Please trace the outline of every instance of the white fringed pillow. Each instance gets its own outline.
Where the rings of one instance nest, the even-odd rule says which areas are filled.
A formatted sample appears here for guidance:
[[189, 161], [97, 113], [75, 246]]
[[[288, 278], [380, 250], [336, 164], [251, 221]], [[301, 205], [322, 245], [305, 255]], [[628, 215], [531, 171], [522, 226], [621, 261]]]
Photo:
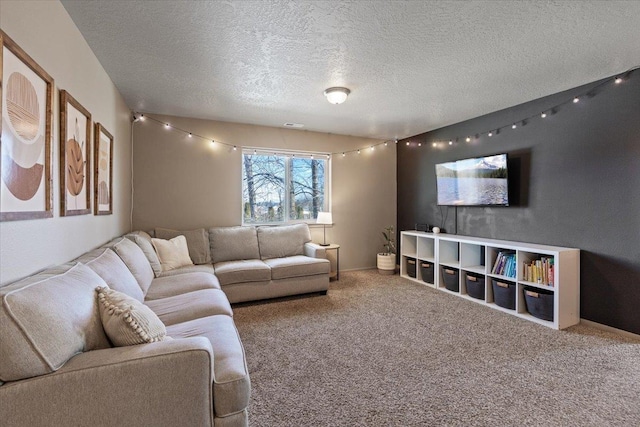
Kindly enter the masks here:
[[187, 242], [184, 235], [180, 235], [169, 240], [154, 238], [150, 239], [155, 249], [161, 264], [162, 271], [169, 271], [183, 266], [194, 265], [189, 255]]
[[123, 293], [104, 287], [96, 288], [101, 321], [106, 334], [114, 346], [127, 346], [162, 341], [166, 339], [166, 330], [165, 326], [155, 313], [148, 307], [137, 300]]

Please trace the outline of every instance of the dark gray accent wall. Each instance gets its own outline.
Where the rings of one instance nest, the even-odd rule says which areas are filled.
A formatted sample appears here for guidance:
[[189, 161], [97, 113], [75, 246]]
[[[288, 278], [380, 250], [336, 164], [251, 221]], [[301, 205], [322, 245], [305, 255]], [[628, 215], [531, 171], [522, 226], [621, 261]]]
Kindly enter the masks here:
[[[403, 140], [398, 143], [398, 230], [414, 229], [416, 223], [442, 225], [449, 233], [580, 248], [581, 317], [640, 335], [640, 71], [635, 71], [620, 85], [607, 79]], [[456, 207], [438, 207], [436, 201], [435, 164], [455, 160], [504, 152], [509, 153], [510, 192], [514, 202], [510, 207], [457, 207], [457, 231], [455, 225]], [[539, 113], [568, 100], [543, 120]], [[505, 125], [497, 136], [475, 135]], [[460, 139], [452, 147], [446, 141], [455, 137]], [[570, 99], [586, 93], [575, 105]], [[534, 117], [523, 124], [519, 120], [530, 116]], [[468, 134], [473, 137], [470, 143], [463, 141]], [[440, 141], [437, 148], [432, 147], [433, 141]], [[518, 129], [510, 129], [515, 121]]]

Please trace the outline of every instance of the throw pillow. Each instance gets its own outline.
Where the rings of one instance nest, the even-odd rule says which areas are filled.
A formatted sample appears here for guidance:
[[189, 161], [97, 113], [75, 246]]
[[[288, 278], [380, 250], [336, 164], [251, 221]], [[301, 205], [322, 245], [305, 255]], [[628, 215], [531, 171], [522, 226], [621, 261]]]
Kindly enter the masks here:
[[208, 231], [202, 228], [194, 230], [189, 230], [183, 231], [160, 228], [155, 228], [155, 237], [163, 239], [171, 239], [180, 235], [184, 235], [185, 236], [190, 257], [194, 264], [206, 264], [211, 263], [209, 236]]
[[185, 237], [181, 235], [169, 240], [154, 238], [151, 239], [153, 245], [160, 260], [163, 272], [184, 266], [193, 265], [193, 263], [189, 255], [186, 239]]
[[125, 294], [106, 287], [96, 287], [101, 321], [106, 334], [115, 346], [127, 346], [162, 341], [166, 339], [166, 330], [165, 326], [155, 313], [148, 307], [137, 300]]

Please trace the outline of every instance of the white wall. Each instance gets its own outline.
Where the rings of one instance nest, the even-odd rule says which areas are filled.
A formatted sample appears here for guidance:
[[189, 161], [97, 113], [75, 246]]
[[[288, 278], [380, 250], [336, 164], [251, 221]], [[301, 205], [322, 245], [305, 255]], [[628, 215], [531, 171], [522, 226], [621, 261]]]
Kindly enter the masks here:
[[[55, 79], [53, 118], [53, 218], [4, 222], [0, 223], [0, 283], [5, 284], [51, 265], [65, 262], [129, 230], [131, 172], [130, 167], [131, 136], [130, 113], [121, 96], [62, 5], [59, 1], [10, 1], [0, 0], [0, 28]], [[59, 161], [59, 89], [65, 89], [92, 114], [92, 121], [101, 123], [114, 137], [114, 186], [113, 215], [103, 216], [88, 215], [60, 218]]]
[[[369, 146], [381, 142], [371, 139], [269, 127], [153, 115], [158, 120], [197, 134], [238, 146], [237, 151], [196, 138], [189, 138], [183, 133], [166, 129], [160, 124], [148, 120], [136, 123], [134, 129], [134, 207], [133, 228], [147, 230], [157, 227], [188, 229], [203, 227], [240, 225], [242, 212], [241, 187], [241, 146], [321, 152], [341, 152]], [[376, 266], [376, 253], [382, 250], [381, 233], [384, 227], [396, 224], [396, 148], [394, 144], [372, 151], [366, 148], [360, 155], [334, 156], [332, 160], [332, 209], [334, 226], [327, 229], [327, 241], [341, 244], [340, 257], [341, 269], [367, 268]], [[322, 227], [312, 226], [312, 239], [317, 242], [322, 241]]]

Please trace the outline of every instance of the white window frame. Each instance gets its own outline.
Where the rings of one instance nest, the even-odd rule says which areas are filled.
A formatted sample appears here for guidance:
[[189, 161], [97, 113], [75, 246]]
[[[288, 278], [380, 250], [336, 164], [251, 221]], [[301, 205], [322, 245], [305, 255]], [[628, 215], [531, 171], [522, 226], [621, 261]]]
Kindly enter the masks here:
[[263, 222], [245, 222], [244, 211], [244, 189], [243, 185], [244, 177], [244, 155], [262, 155], [281, 156], [285, 157], [285, 189], [290, 185], [291, 179], [288, 164], [289, 159], [294, 157], [299, 158], [315, 158], [325, 160], [326, 162], [324, 173], [324, 205], [321, 211], [326, 212], [331, 212], [331, 188], [332, 180], [331, 176], [332, 164], [332, 157], [331, 153], [310, 151], [298, 151], [278, 149], [273, 149], [261, 147], [243, 147], [242, 150], [240, 173], [242, 195], [241, 196], [241, 225], [282, 225], [302, 223], [312, 224], [316, 224], [316, 218], [291, 220], [290, 217], [288, 196], [289, 192], [285, 191], [285, 211], [284, 216], [285, 220], [281, 221]]

